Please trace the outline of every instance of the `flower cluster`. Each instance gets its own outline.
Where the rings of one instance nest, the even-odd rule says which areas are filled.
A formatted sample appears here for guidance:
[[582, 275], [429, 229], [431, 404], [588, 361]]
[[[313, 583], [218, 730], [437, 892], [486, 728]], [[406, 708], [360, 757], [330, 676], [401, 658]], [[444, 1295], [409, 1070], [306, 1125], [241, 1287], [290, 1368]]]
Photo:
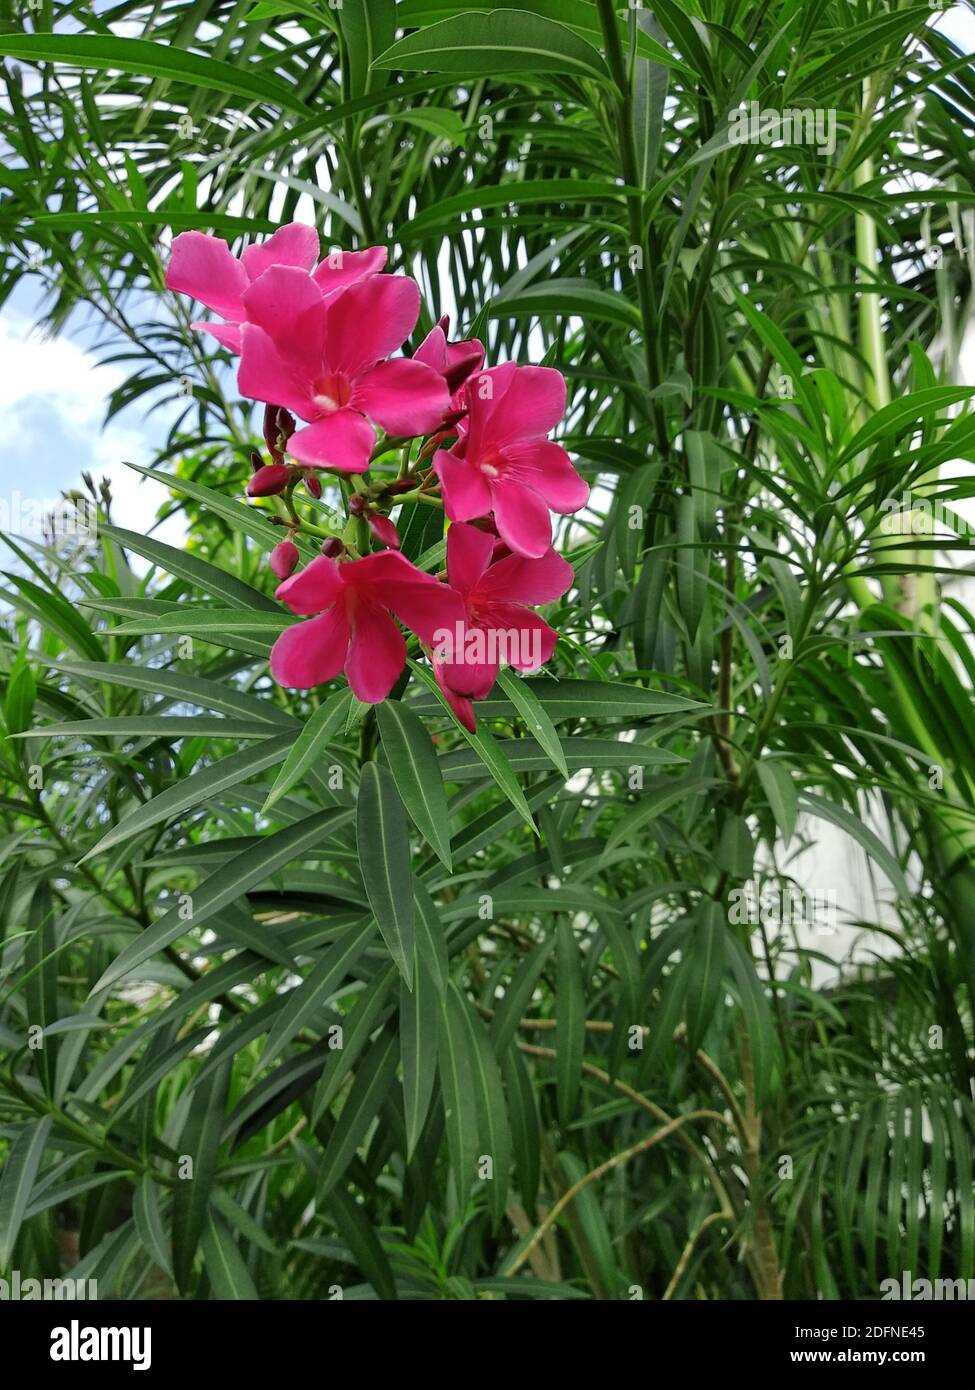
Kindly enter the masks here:
[[[533, 671], [550, 658], [558, 636], [532, 608], [559, 598], [572, 582], [572, 569], [552, 548], [551, 511], [568, 515], [585, 505], [589, 490], [562, 447], [547, 438], [566, 410], [565, 380], [555, 369], [507, 364], [486, 370], [480, 341], [450, 342], [448, 321], [442, 318], [410, 357], [398, 356], [420, 315], [420, 287], [408, 276], [385, 273], [385, 249], [332, 253], [322, 261], [315, 229], [292, 223], [236, 258], [223, 240], [191, 230], [175, 238], [166, 284], [206, 305], [218, 317], [194, 323], [239, 357], [238, 388], [243, 396], [265, 403], [264, 437], [271, 462], [255, 451], [248, 495], [278, 499], [289, 530], [323, 537], [322, 554], [296, 574], [300, 554], [289, 534], [270, 555], [279, 599], [306, 621], [287, 628], [271, 650], [271, 672], [280, 684], [307, 690], [344, 672], [357, 698], [374, 703], [385, 699], [403, 670], [407, 648], [398, 620], [429, 649], [439, 686], [460, 720], [474, 730], [473, 700], [488, 696], [502, 663]], [[389, 510], [407, 500], [443, 507], [448, 521], [446, 574], [431, 576], [405, 558]], [[348, 504], [347, 526], [334, 535], [302, 519], [291, 496], [298, 483], [319, 498], [323, 470], [337, 476]], [[405, 459], [399, 478], [362, 481], [372, 462], [396, 447]]]

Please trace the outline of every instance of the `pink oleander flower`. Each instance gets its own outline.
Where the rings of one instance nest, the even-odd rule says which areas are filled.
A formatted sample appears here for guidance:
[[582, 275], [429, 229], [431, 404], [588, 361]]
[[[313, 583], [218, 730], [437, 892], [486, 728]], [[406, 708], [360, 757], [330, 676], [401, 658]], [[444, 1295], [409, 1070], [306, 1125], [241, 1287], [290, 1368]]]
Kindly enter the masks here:
[[441, 481], [446, 513], [453, 522], [468, 521], [493, 511], [499, 534], [512, 551], [526, 557], [542, 558], [551, 547], [552, 533], [549, 509], [567, 515], [583, 507], [590, 491], [561, 446], [545, 438], [564, 415], [566, 399], [565, 379], [555, 369], [508, 363], [470, 378], [465, 388], [470, 409], [463, 436], [451, 451], [438, 450], [433, 466]]
[[445, 380], [430, 366], [412, 359], [384, 360], [408, 338], [420, 311], [419, 287], [405, 276], [376, 275], [325, 301], [308, 275], [291, 267], [272, 267], [257, 280], [242, 295], [248, 321], [243, 328], [238, 387], [243, 395], [285, 407], [308, 423], [290, 438], [287, 451], [305, 466], [329, 468], [352, 474], [366, 471], [375, 440], [374, 423], [391, 434], [412, 437], [437, 428], [450, 405]]
[[314, 228], [296, 222], [278, 228], [266, 242], [246, 248], [238, 260], [223, 239], [197, 231], [185, 231], [175, 238], [165, 280], [168, 288], [189, 295], [218, 314], [225, 322], [196, 321], [191, 327], [210, 333], [235, 354], [241, 351], [241, 328], [248, 316], [242, 299], [248, 287], [272, 266], [295, 267], [308, 275], [326, 299], [382, 270], [388, 256], [385, 247], [373, 247], [360, 252], [333, 252], [316, 266], [319, 254], [319, 237]]
[[451, 627], [463, 618], [463, 605], [454, 590], [413, 566], [400, 552], [388, 550], [343, 563], [322, 555], [278, 587], [275, 595], [299, 615], [317, 615], [282, 632], [271, 651], [271, 673], [280, 685], [305, 689], [327, 682], [344, 670], [354, 694], [362, 701], [379, 704], [389, 694], [405, 664], [406, 645], [392, 614], [430, 646], [436, 631]]
[[502, 663], [524, 671], [537, 670], [553, 654], [558, 634], [527, 605], [551, 602], [565, 594], [573, 579], [572, 566], [552, 549], [536, 559], [508, 553], [498, 558], [498, 540], [475, 526], [454, 522], [447, 531], [447, 581], [460, 597], [465, 610], [463, 622], [452, 630], [437, 633], [434, 648], [434, 668], [441, 690], [472, 699], [485, 698], [493, 687]]

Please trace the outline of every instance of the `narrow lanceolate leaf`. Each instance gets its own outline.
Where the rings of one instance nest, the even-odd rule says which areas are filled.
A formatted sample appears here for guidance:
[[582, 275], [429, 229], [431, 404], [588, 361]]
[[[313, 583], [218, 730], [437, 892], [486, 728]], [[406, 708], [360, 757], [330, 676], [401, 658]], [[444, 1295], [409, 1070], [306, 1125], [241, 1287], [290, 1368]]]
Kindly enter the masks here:
[[407, 1145], [407, 1158], [411, 1157], [424, 1126], [435, 1085], [440, 1024], [440, 994], [418, 949], [414, 964], [414, 984], [412, 992], [401, 981], [399, 1019]]
[[196, 1252], [205, 1226], [211, 1191], [215, 1175], [232, 1063], [228, 1061], [212, 1073], [195, 1089], [187, 1118], [180, 1136], [175, 1145], [178, 1156], [172, 1215], [173, 1270], [177, 1286], [184, 1295], [190, 1289]]
[[160, 1268], [171, 1275], [172, 1269], [170, 1243], [164, 1228], [160, 1206], [160, 1195], [158, 1186], [150, 1177], [144, 1177], [135, 1188], [133, 1196], [133, 1215], [140, 1239], [146, 1251]]
[[567, 1124], [574, 1116], [579, 1098], [585, 1042], [585, 1001], [579, 948], [572, 927], [564, 920], [558, 924], [556, 958], [556, 1083], [558, 1107], [561, 1124]]
[[48, 1115], [27, 1125], [11, 1144], [0, 1177], [0, 1270], [7, 1271], [28, 1204], [53, 1121]]
[[269, 1035], [259, 1067], [264, 1068], [277, 1057], [302, 1028], [312, 1023], [321, 1012], [330, 997], [340, 985], [361, 955], [374, 931], [374, 922], [368, 917], [342, 934], [316, 965], [306, 979], [286, 996]]
[[477, 1152], [475, 1156], [475, 1169], [478, 1180], [489, 1182], [488, 1201], [496, 1229], [505, 1215], [511, 1162], [511, 1142], [500, 1070], [485, 1027], [468, 1002], [464, 1001], [464, 1014], [469, 1036], [470, 1055], [473, 1065], [470, 1082], [474, 1092], [478, 1129]]
[[438, 760], [428, 733], [420, 720], [398, 700], [388, 700], [376, 706], [376, 715], [385, 754], [402, 801], [414, 823], [448, 870], [452, 868], [446, 794]]
[[31, 1034], [32, 1047], [27, 1055], [33, 1060], [47, 1095], [53, 1095], [55, 1084], [58, 1041], [46, 1031], [58, 1018], [58, 964], [54, 900], [48, 880], [41, 880], [32, 897], [28, 915], [29, 935], [24, 957], [27, 977], [24, 989], [28, 1027], [45, 1029], [40, 1047], [33, 1046], [37, 1035]]
[[550, 718], [532, 690], [531, 685], [508, 670], [501, 670], [499, 677], [500, 685], [522, 717], [531, 733], [559, 771], [568, 779], [569, 771], [559, 738]]
[[798, 793], [785, 764], [780, 761], [765, 757], [758, 762], [756, 768], [761, 785], [784, 843], [787, 847], [794, 834], [798, 809]]
[[103, 663], [74, 662], [46, 657], [46, 663], [64, 674], [149, 692], [173, 701], [185, 702], [213, 712], [253, 719], [263, 719], [272, 725], [285, 725], [297, 730], [298, 722], [271, 701], [234, 689], [229, 683], [213, 681], [178, 670], [169, 670], [123, 662]]
[[[473, 734], [460, 725], [456, 725], [483, 765], [533, 832], [537, 834], [530, 809], [512, 768], [495, 741], [484, 728]], [[430, 672], [411, 660], [411, 669], [433, 694], [442, 708], [449, 711], [453, 720], [454, 716]]]
[[223, 1300], [257, 1300], [259, 1295], [235, 1239], [221, 1218], [209, 1212], [201, 1244], [205, 1269], [209, 1279], [214, 1297]]
[[355, 1079], [346, 1098], [322, 1159], [317, 1199], [322, 1202], [343, 1175], [379, 1111], [395, 1076], [398, 1054], [397, 1037], [388, 1026], [373, 1043], [356, 1070]]
[[177, 904], [127, 946], [109, 966], [96, 984], [92, 993], [116, 983], [132, 970], [191, 930], [201, 925], [251, 888], [271, 877], [280, 869], [312, 848], [319, 846], [351, 819], [352, 811], [331, 809], [317, 813], [265, 838], [258, 849], [248, 849], [228, 860], [192, 894], [191, 916], [187, 917], [184, 904]]
[[202, 55], [180, 49], [174, 45], [112, 36], [52, 33], [38, 33], [27, 35], [0, 34], [0, 54], [30, 62], [60, 62], [76, 67], [98, 70], [110, 70], [167, 79], [272, 105], [284, 110], [307, 115], [307, 109], [294, 90], [284, 83], [244, 64], [223, 62], [209, 53]]
[[525, 957], [514, 974], [501, 1002], [497, 1005], [491, 1031], [496, 1054], [502, 1057], [517, 1036], [520, 1020], [528, 1014], [530, 1002], [539, 978], [548, 961], [556, 938], [552, 935], [534, 947]]
[[412, 985], [414, 925], [413, 881], [408, 823], [394, 780], [388, 770], [370, 761], [362, 769], [356, 815], [356, 833], [360, 866], [367, 895], [385, 942], [408, 987]]
[[261, 741], [259, 745], [230, 755], [186, 778], [174, 782], [158, 795], [129, 813], [82, 858], [82, 863], [162, 821], [170, 822], [185, 813], [253, 778], [283, 759], [294, 740], [293, 733], [282, 733]]
[[332, 694], [309, 718], [291, 749], [264, 804], [263, 811], [267, 812], [284, 794], [301, 781], [308, 771], [321, 759], [335, 735], [344, 729], [352, 698], [351, 691], [347, 688]]
[[907, 899], [911, 894], [902, 870], [896, 859], [875, 833], [866, 826], [863, 821], [846, 809], [811, 792], [805, 792], [799, 806], [800, 811], [831, 822], [847, 832], [881, 868], [899, 894]]
[[462, 1210], [466, 1208], [475, 1173], [475, 1162], [478, 1149], [478, 1118], [476, 1104], [471, 1088], [471, 1078], [474, 1064], [466, 1015], [467, 1005], [452, 981], [443, 1000], [439, 1056], [439, 1067], [451, 1169], [458, 1204]]
[[498, 9], [486, 14], [474, 12], [460, 15], [421, 29], [396, 43], [374, 61], [374, 67], [411, 71], [442, 72], [467, 76], [492, 76], [507, 73], [557, 73], [608, 80], [608, 71], [597, 49], [562, 24], [519, 9]]
[[430, 973], [439, 997], [444, 995], [449, 978], [448, 963], [444, 926], [437, 907], [419, 879], [414, 879], [416, 946], [419, 959], [423, 961]]
[[99, 532], [108, 536], [126, 549], [133, 550], [168, 573], [186, 580], [212, 597], [223, 600], [234, 608], [240, 607], [280, 613], [280, 608], [272, 598], [188, 551], [170, 546], [156, 539], [102, 522], [99, 526]]
[[688, 1040], [693, 1049], [699, 1046], [721, 996], [726, 960], [726, 940], [728, 927], [721, 904], [710, 900], [699, 911], [692, 932], [686, 968], [689, 974], [687, 989], [687, 1020]]

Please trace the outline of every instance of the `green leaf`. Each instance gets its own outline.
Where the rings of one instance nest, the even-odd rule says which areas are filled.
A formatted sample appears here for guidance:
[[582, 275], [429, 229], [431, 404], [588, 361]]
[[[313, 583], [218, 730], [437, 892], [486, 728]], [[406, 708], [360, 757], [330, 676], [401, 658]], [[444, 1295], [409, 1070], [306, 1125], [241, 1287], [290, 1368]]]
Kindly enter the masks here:
[[0, 1269], [7, 1271], [28, 1204], [53, 1121], [48, 1115], [24, 1127], [11, 1144], [0, 1175]]
[[440, 767], [430, 737], [421, 721], [399, 700], [388, 700], [376, 706], [376, 717], [382, 739], [383, 748], [402, 801], [417, 828], [434, 850], [449, 872], [452, 868], [447, 803]]
[[149, 1176], [142, 1178], [135, 1188], [133, 1195], [133, 1217], [143, 1245], [146, 1251], [160, 1268], [171, 1276], [172, 1266], [170, 1244], [164, 1228], [161, 1213], [158, 1187]]
[[262, 808], [264, 814], [284, 795], [295, 786], [318, 761], [336, 734], [345, 727], [352, 701], [351, 691], [347, 687], [330, 695], [308, 719], [294, 743]]
[[451, 1169], [457, 1203], [462, 1212], [466, 1210], [475, 1173], [475, 1162], [478, 1149], [478, 1119], [476, 1103], [471, 1087], [471, 1077], [475, 1063], [471, 1052], [470, 1035], [466, 1013], [468, 1006], [452, 980], [443, 999], [442, 1022], [440, 1034], [439, 1067]]
[[726, 961], [725, 944], [727, 932], [727, 924], [721, 904], [710, 900], [698, 911], [691, 933], [686, 969], [689, 977], [686, 988], [688, 1041], [693, 1050], [698, 1048], [721, 997]]
[[283, 110], [307, 115], [307, 107], [292, 88], [241, 63], [229, 63], [215, 58], [211, 52], [203, 55], [187, 51], [170, 44], [110, 36], [54, 33], [38, 33], [27, 35], [0, 34], [0, 55], [22, 59], [28, 62], [59, 62], [82, 68], [123, 72], [183, 82], [199, 88], [224, 92], [250, 101], [265, 102]]
[[379, 56], [373, 63], [376, 67], [410, 71], [444, 72], [464, 76], [491, 76], [522, 72], [530, 74], [553, 72], [608, 81], [609, 73], [598, 50], [560, 23], [516, 9], [498, 9], [486, 14], [473, 12], [451, 18], [408, 35]]
[[574, 932], [568, 922], [561, 920], [557, 927], [555, 1016], [556, 1020], [556, 1083], [559, 1118], [563, 1126], [571, 1121], [578, 1106], [585, 1046], [585, 1001], [579, 947]]
[[370, 904], [391, 956], [409, 988], [412, 982], [414, 926], [414, 907], [409, 830], [405, 812], [391, 774], [375, 762], [368, 762], [362, 769], [356, 812], [356, 836], [362, 878]]
[[208, 1215], [201, 1242], [204, 1264], [214, 1296], [221, 1300], [257, 1300], [259, 1296], [246, 1264], [232, 1235], [222, 1220], [211, 1211]]
[[367, 917], [344, 933], [322, 957], [304, 981], [284, 997], [282, 1006], [270, 1031], [259, 1067], [264, 1069], [277, 1057], [300, 1030], [315, 1021], [368, 945], [374, 929], [373, 920]]
[[815, 817], [829, 821], [848, 833], [881, 868], [899, 894], [907, 900], [911, 899], [911, 893], [899, 864], [893, 855], [874, 833], [857, 817], [847, 810], [811, 792], [805, 792], [799, 804], [799, 810]]
[[182, 1132], [175, 1146], [178, 1154], [176, 1180], [173, 1192], [172, 1224], [173, 1270], [177, 1286], [184, 1295], [190, 1291], [195, 1258], [207, 1217], [211, 1190], [216, 1174], [232, 1061], [227, 1060], [196, 1087]]
[[440, 993], [418, 949], [414, 964], [414, 979], [412, 992], [401, 981], [399, 1019], [407, 1145], [407, 1159], [411, 1159], [424, 1126], [435, 1086], [440, 1025]]
[[756, 770], [777, 826], [787, 848], [795, 831], [798, 808], [798, 794], [794, 783], [783, 763], [776, 759], [766, 757], [757, 762]]
[[532, 690], [531, 685], [510, 671], [502, 669], [498, 678], [500, 685], [522, 717], [529, 730], [562, 775], [568, 778], [569, 770], [559, 737], [550, 718]]
[[378, 1113], [395, 1076], [398, 1054], [397, 1038], [392, 1029], [386, 1027], [375, 1041], [356, 1070], [354, 1082], [344, 1102], [323, 1156], [317, 1191], [318, 1201], [322, 1203], [341, 1178]]

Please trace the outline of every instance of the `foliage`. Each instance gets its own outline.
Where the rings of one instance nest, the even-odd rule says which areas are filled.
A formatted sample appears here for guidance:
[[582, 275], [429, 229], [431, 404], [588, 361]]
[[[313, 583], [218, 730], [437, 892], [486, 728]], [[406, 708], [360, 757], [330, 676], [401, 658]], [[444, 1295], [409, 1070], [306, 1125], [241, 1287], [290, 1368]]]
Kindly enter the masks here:
[[[68, 1233], [102, 1296], [449, 1298], [871, 1297], [886, 1276], [975, 1277], [971, 1086], [975, 968], [971, 611], [941, 584], [971, 545], [957, 507], [972, 495], [973, 417], [955, 369], [971, 291], [974, 89], [969, 57], [937, 31], [927, 5], [659, 0], [644, 9], [568, 0], [503, 10], [442, 0], [163, 2], [101, 10], [47, 3], [37, 24], [6, 23], [3, 297], [29, 276], [46, 291], [46, 324], [93, 323], [100, 356], [130, 373], [107, 409], [164, 411], [169, 426], [152, 468], [188, 526], [182, 549], [128, 531], [101, 497], [98, 546], [78, 550], [16, 539], [3, 591], [2, 904], [0, 1265], [56, 1274]], [[560, 439], [593, 489], [589, 507], [559, 528], [576, 584], [546, 615], [563, 636], [544, 676], [500, 680], [470, 734], [453, 720], [421, 655], [387, 703], [366, 708], [335, 684], [298, 696], [268, 678], [267, 653], [286, 621], [266, 561], [282, 534], [265, 506], [240, 502], [262, 421], [235, 393], [229, 357], [190, 331], [188, 311], [162, 287], [169, 235], [193, 228], [252, 240], [290, 220], [307, 194], [327, 246], [388, 245], [391, 269], [416, 275], [425, 301], [413, 348], [444, 312], [496, 362], [543, 362], [569, 379], [569, 412]], [[794, 856], [830, 822], [860, 845], [893, 907], [889, 953], [833, 971], [813, 940], [739, 912], [750, 880], [782, 902]], [[751, 101], [768, 110], [834, 112], [837, 144], [737, 142], [731, 117]], [[405, 555], [431, 571], [442, 566], [442, 515], [414, 502], [396, 515]], [[412, 989], [401, 979], [387, 944], [392, 919], [413, 928]], [[391, 888], [381, 903], [361, 865], [385, 854]]]

